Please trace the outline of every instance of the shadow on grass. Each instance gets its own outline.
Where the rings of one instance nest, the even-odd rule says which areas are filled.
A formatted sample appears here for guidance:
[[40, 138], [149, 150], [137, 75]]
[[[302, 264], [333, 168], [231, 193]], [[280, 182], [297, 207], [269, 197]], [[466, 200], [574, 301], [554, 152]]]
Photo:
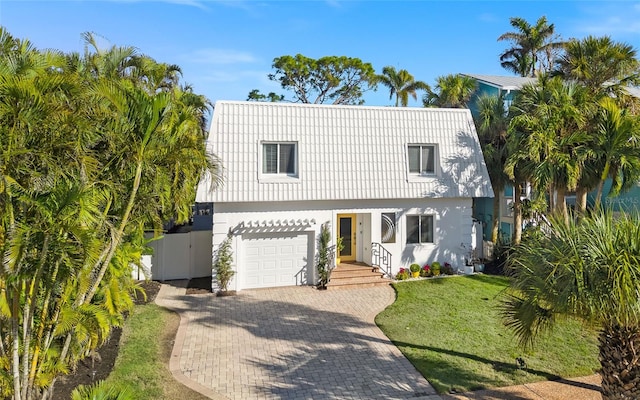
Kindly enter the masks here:
[[493, 380], [485, 374], [468, 369], [461, 368], [461, 363], [450, 362], [437, 357], [431, 358], [415, 356], [415, 350], [424, 350], [435, 353], [489, 365], [491, 369], [502, 374], [515, 375], [522, 373], [527, 373], [545, 380], [562, 380], [559, 376], [547, 372], [525, 367], [520, 369], [515, 362], [511, 363], [485, 358], [474, 354], [430, 346], [418, 345], [410, 343], [396, 341], [394, 342], [414, 365], [434, 387], [440, 393], [455, 393], [480, 390], [500, 386], [505, 384], [497, 380]]

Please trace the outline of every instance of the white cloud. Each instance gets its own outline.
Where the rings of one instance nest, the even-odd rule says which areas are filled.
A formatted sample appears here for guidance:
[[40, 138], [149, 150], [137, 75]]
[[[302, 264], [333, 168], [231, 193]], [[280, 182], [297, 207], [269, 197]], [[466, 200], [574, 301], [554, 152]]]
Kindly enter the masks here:
[[238, 82], [255, 81], [262, 84], [268, 82], [267, 73], [263, 71], [248, 70], [240, 71], [231, 69], [227, 70], [223, 69], [214, 69], [212, 70], [202, 71], [199, 80], [210, 82], [218, 82], [227, 83]]
[[251, 54], [252, 53], [228, 49], [223, 49], [207, 48], [198, 50], [183, 57], [193, 62], [211, 64], [226, 64], [251, 63], [257, 62], [257, 59]]
[[587, 16], [584, 20], [577, 21], [574, 27], [575, 31], [581, 35], [593, 35], [598, 36], [607, 35], [611, 36], [624, 35], [633, 35], [640, 34], [640, 3], [636, 2], [617, 2], [613, 3], [603, 2], [592, 2], [583, 8]]

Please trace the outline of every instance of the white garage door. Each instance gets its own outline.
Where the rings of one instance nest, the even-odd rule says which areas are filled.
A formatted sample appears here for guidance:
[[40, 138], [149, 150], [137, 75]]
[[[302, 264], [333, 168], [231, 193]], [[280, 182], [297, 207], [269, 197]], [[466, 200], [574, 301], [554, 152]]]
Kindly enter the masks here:
[[243, 262], [244, 280], [244, 288], [259, 288], [294, 285], [306, 283], [307, 267], [309, 256], [309, 235], [297, 233], [272, 233], [268, 234], [261, 234], [243, 235], [244, 258]]

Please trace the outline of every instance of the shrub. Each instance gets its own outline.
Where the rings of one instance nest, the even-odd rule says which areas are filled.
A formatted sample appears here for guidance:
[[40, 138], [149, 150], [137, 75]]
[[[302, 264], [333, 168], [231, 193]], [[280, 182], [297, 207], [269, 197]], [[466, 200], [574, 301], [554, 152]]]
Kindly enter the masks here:
[[216, 259], [213, 265], [213, 268], [216, 273], [216, 279], [221, 290], [223, 291], [227, 291], [230, 281], [235, 274], [235, 272], [232, 268], [233, 257], [231, 248], [232, 232], [230, 231], [225, 239], [217, 250]]
[[111, 384], [108, 384], [103, 381], [99, 381], [98, 383], [88, 386], [80, 385], [72, 392], [71, 396], [72, 400], [133, 400], [134, 396], [125, 388], [120, 388], [116, 387]]
[[411, 264], [409, 268], [412, 273], [418, 272], [420, 271], [420, 267], [419, 264], [414, 263], [412, 264]]
[[431, 270], [434, 276], [435, 275], [439, 275], [441, 271], [441, 265], [440, 263], [436, 261], [431, 264]]
[[425, 264], [420, 271], [420, 276], [423, 277], [430, 277], [432, 276], [432, 272], [430, 266], [427, 264]]
[[331, 237], [329, 230], [326, 224], [323, 224], [318, 238], [318, 252], [316, 268], [318, 273], [318, 288], [325, 289], [328, 282], [329, 276], [329, 265], [328, 252], [329, 244]]
[[454, 270], [451, 264], [447, 262], [445, 262], [441, 270], [441, 273], [444, 274], [448, 275], [452, 275], [454, 274]]
[[396, 274], [395, 279], [398, 280], [405, 280], [409, 278], [409, 272], [408, 270], [404, 268], [400, 268], [399, 272]]

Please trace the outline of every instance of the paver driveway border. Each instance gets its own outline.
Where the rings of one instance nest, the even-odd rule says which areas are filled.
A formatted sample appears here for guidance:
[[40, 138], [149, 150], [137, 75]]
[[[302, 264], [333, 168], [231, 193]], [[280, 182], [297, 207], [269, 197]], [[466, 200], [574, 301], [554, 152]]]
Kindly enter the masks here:
[[431, 386], [374, 323], [375, 316], [395, 300], [395, 291], [389, 286], [329, 291], [318, 291], [311, 287], [292, 287], [243, 291], [232, 297], [216, 297], [212, 295], [186, 295], [184, 284], [163, 284], [156, 302], [160, 305], [178, 312], [181, 319], [170, 362], [171, 372], [178, 381], [212, 399], [414, 399], [435, 400], [440, 398]]

